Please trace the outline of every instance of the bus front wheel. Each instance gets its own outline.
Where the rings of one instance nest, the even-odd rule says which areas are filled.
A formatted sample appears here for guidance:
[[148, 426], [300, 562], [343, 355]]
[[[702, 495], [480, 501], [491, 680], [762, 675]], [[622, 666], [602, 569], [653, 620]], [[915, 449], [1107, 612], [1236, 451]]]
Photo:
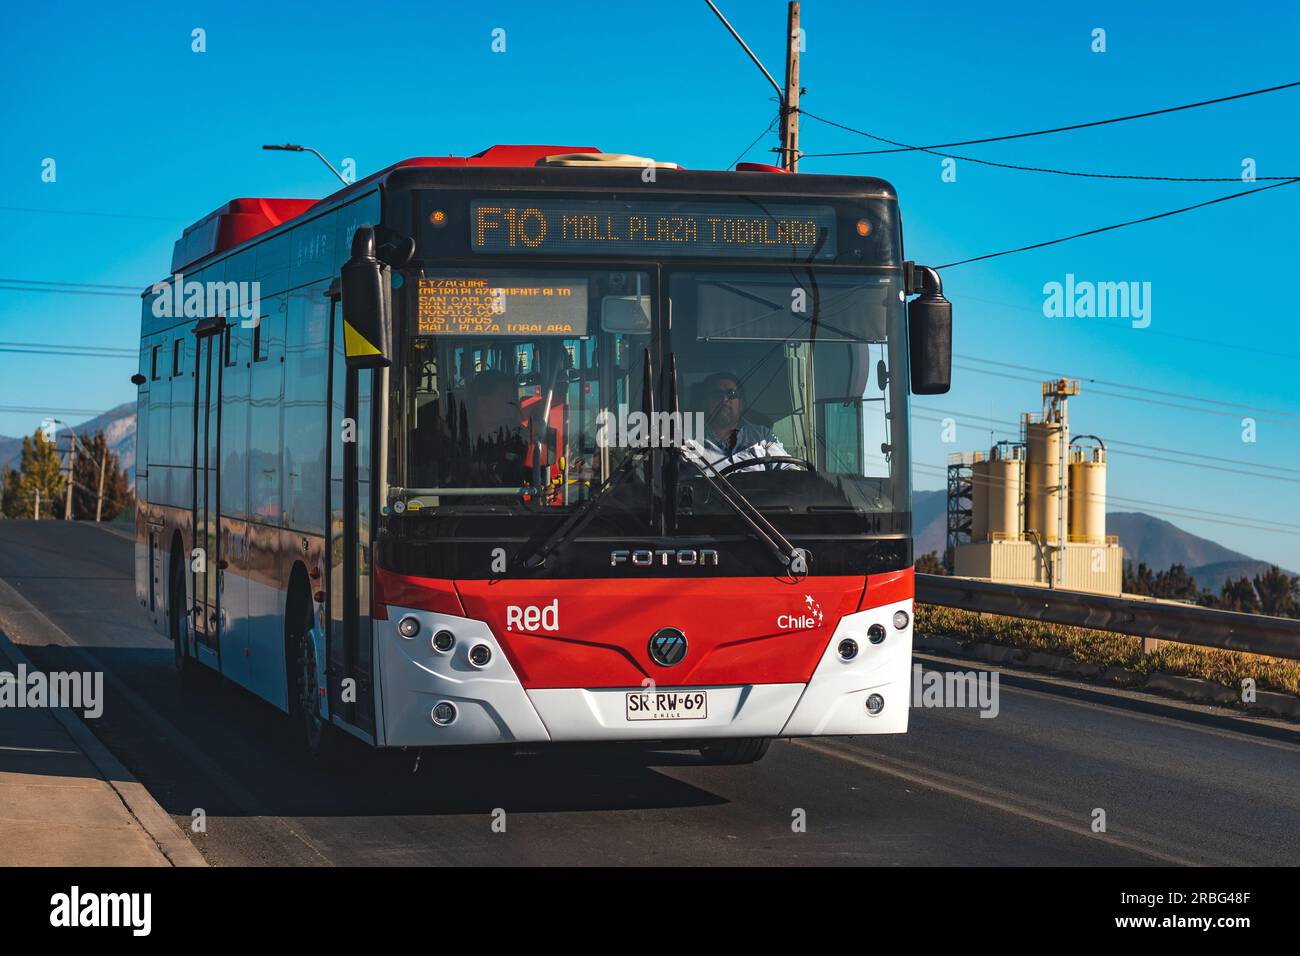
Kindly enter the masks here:
[[338, 769], [343, 762], [346, 741], [341, 733], [322, 716], [320, 704], [326, 690], [320, 686], [315, 647], [311, 634], [312, 624], [312, 609], [309, 600], [291, 601], [286, 623], [289, 630], [288, 648], [292, 651], [291, 659], [293, 692], [290, 696], [290, 713], [299, 750], [314, 765], [328, 769]]
[[700, 748], [701, 757], [706, 764], [715, 765], [739, 765], [755, 763], [767, 753], [771, 743], [771, 738], [737, 738], [708, 744]]

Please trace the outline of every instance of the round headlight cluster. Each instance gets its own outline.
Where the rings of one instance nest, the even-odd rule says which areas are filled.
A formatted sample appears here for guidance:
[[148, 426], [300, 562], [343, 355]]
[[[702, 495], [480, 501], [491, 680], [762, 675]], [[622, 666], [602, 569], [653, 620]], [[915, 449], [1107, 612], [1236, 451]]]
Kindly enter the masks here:
[[404, 638], [410, 639], [415, 637], [419, 634], [421, 627], [420, 621], [416, 617], [407, 615], [399, 621], [397, 628], [400, 635]]
[[893, 626], [897, 629], [903, 629], [907, 627], [910, 621], [910, 617], [907, 611], [899, 609], [893, 614]]
[[476, 644], [470, 650], [468, 656], [469, 662], [474, 666], [480, 668], [484, 667], [490, 662], [492, 654], [491, 650], [487, 644]]
[[453, 633], [446, 629], [439, 629], [432, 637], [432, 645], [435, 650], [441, 653], [447, 653], [451, 651], [455, 644], [455, 637]]

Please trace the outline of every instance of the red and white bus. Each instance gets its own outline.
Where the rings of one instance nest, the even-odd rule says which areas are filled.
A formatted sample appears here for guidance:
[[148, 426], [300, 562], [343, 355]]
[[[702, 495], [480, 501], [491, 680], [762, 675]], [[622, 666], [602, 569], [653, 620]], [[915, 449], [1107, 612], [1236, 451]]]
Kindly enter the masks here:
[[182, 677], [211, 668], [291, 715], [314, 758], [336, 757], [344, 733], [380, 748], [625, 740], [700, 751], [708, 762], [752, 762], [778, 737], [905, 732], [907, 726], [914, 595], [907, 395], [948, 390], [951, 312], [934, 271], [904, 261], [897, 195], [882, 179], [794, 174], [751, 163], [730, 171], [698, 171], [580, 146], [496, 146], [470, 157], [410, 158], [321, 200], [235, 199], [190, 227], [176, 245], [170, 277], [144, 293], [138, 385], [137, 593], [159, 631], [171, 636]]

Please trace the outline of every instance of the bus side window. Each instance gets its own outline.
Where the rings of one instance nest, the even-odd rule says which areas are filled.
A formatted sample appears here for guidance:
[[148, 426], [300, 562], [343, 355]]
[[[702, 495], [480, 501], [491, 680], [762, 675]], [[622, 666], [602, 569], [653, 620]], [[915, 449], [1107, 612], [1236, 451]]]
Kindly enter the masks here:
[[252, 349], [254, 362], [260, 362], [265, 361], [268, 357], [268, 352], [265, 346], [262, 335], [262, 324], [260, 321], [253, 327], [253, 338]]
[[184, 350], [183, 349], [183, 340], [178, 337], [173, 344], [173, 366], [172, 377], [180, 376], [183, 371]]
[[159, 366], [159, 356], [163, 347], [161, 343], [152, 347], [151, 354], [151, 371], [150, 376], [151, 380], [156, 381], [160, 379]]

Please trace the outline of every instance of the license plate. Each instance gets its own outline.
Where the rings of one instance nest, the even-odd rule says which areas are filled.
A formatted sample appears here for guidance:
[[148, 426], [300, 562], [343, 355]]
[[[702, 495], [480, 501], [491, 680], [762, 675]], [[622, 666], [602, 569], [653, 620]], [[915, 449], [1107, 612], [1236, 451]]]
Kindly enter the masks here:
[[626, 697], [626, 719], [630, 721], [639, 720], [670, 720], [703, 719], [707, 717], [707, 691], [655, 691], [653, 692], [627, 692]]

